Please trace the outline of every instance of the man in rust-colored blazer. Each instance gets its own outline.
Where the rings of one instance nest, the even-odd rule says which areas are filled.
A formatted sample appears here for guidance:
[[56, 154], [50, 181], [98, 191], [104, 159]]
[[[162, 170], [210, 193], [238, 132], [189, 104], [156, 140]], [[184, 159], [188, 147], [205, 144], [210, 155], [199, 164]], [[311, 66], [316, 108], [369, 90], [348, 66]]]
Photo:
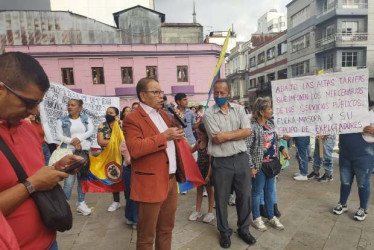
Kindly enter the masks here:
[[166, 112], [162, 110], [163, 98], [163, 93], [157, 80], [150, 78], [142, 78], [137, 84], [136, 88], [138, 97], [140, 101], [140, 106], [125, 118], [124, 125], [124, 130], [127, 146], [131, 156], [132, 164], [131, 187], [131, 199], [138, 202], [138, 217], [137, 250], [152, 250], [155, 242], [155, 250], [166, 250], [171, 249], [171, 242], [177, 204], [177, 196], [176, 177], [183, 181], [184, 177], [183, 167], [178, 156], [178, 149], [174, 141], [180, 139], [184, 136], [183, 129], [172, 127], [172, 123]]

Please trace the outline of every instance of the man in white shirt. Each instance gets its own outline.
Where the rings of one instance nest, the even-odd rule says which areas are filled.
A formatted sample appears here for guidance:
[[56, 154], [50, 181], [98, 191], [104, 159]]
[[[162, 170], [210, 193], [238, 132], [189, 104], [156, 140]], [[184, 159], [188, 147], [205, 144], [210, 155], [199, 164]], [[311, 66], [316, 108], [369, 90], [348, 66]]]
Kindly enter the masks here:
[[152, 250], [155, 242], [156, 249], [165, 250], [171, 249], [171, 242], [177, 204], [177, 192], [176, 179], [183, 181], [185, 180], [183, 167], [178, 156], [178, 149], [174, 141], [182, 138], [184, 135], [183, 129], [173, 127], [172, 123], [166, 112], [162, 110], [163, 102], [163, 93], [157, 80], [150, 78], [142, 78], [137, 84], [137, 94], [141, 105], [125, 118], [124, 123], [124, 132], [128, 149], [132, 160], [131, 187], [131, 199], [138, 202], [138, 222], [137, 245], [137, 250]]

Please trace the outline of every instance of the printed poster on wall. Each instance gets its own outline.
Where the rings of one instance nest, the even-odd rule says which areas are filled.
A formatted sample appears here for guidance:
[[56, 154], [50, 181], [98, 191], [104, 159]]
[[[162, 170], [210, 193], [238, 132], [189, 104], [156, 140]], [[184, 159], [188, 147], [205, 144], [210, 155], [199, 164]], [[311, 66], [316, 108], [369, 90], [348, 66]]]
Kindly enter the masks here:
[[292, 136], [323, 135], [353, 133], [362, 132], [363, 128], [370, 124], [368, 105], [368, 69], [353, 70], [355, 71], [333, 73], [328, 74], [272, 81], [272, 89], [274, 120], [277, 132], [280, 134], [286, 134]]
[[67, 104], [70, 99], [81, 99], [83, 102], [83, 108], [82, 113], [90, 117], [95, 128], [95, 132], [91, 139], [92, 143], [91, 147], [96, 148], [100, 148], [97, 142], [96, 132], [99, 124], [105, 121], [106, 109], [111, 106], [119, 108], [120, 104], [120, 101], [118, 97], [103, 97], [84, 95], [73, 91], [60, 84], [52, 83], [45, 95], [43, 101], [40, 105], [40, 110], [43, 127], [47, 143], [58, 143], [56, 135], [56, 124], [58, 119], [62, 116], [68, 115], [67, 108]]

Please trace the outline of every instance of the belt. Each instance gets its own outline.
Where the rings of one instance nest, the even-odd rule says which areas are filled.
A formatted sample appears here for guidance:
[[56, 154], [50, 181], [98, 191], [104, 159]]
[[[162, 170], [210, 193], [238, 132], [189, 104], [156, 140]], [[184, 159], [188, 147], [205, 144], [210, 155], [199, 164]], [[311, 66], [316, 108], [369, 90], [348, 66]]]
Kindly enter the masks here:
[[169, 179], [171, 179], [175, 177], [175, 173], [171, 174], [169, 174]]

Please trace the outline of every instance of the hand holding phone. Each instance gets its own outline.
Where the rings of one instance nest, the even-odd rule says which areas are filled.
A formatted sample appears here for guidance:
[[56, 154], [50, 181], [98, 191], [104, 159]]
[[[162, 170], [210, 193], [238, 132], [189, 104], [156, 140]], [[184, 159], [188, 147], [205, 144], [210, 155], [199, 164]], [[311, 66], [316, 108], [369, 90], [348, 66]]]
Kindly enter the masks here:
[[84, 160], [78, 161], [63, 169], [61, 171], [69, 174], [73, 174], [73, 172], [77, 169], [81, 168], [82, 167], [86, 164], [86, 160], [82, 159]]

